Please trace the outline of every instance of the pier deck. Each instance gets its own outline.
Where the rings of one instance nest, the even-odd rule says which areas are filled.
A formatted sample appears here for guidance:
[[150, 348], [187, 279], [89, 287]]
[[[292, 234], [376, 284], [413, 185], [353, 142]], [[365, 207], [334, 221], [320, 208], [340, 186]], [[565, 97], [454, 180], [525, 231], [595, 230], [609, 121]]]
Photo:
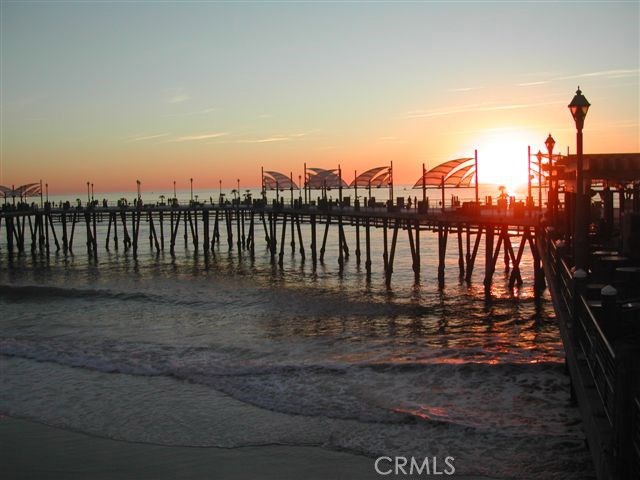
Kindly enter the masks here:
[[[421, 210], [395, 207], [357, 207], [336, 204], [306, 205], [296, 201], [289, 205], [275, 203], [270, 206], [258, 201], [254, 203], [166, 205], [72, 206], [54, 207], [48, 204], [42, 209], [32, 206], [21, 208], [5, 208], [0, 214], [5, 231], [7, 249], [11, 254], [15, 249], [20, 254], [25, 252], [30, 242], [30, 252], [48, 255], [52, 249], [67, 255], [72, 253], [74, 236], [79, 227], [86, 231], [87, 249], [97, 259], [99, 246], [119, 248], [119, 238], [124, 248], [137, 255], [141, 222], [147, 222], [150, 247], [157, 252], [165, 251], [165, 239], [169, 244], [169, 252], [174, 254], [179, 230], [182, 222], [185, 242], [189, 239], [196, 250], [201, 248], [206, 257], [220, 248], [222, 231], [230, 250], [237, 248], [238, 254], [255, 255], [256, 230], [264, 229], [266, 247], [270, 250], [272, 261], [282, 265], [285, 243], [290, 242], [294, 254], [296, 241], [303, 261], [306, 257], [305, 243], [309, 245], [312, 266], [323, 263], [329, 228], [337, 229], [339, 238], [338, 263], [341, 270], [350, 253], [349, 243], [355, 243], [356, 260], [359, 265], [364, 253], [366, 270], [370, 274], [372, 265], [370, 232], [372, 228], [382, 229], [384, 240], [383, 267], [387, 284], [391, 283], [395, 254], [399, 231], [406, 232], [412, 256], [412, 266], [417, 278], [420, 274], [420, 232], [429, 231], [438, 233], [438, 280], [444, 282], [445, 259], [449, 234], [456, 237], [459, 260], [459, 275], [469, 282], [475, 265], [480, 243], [484, 236], [485, 258], [485, 286], [489, 288], [501, 253], [507, 267], [511, 268], [510, 286], [521, 285], [520, 263], [525, 247], [529, 246], [534, 258], [534, 283], [539, 287], [543, 284], [542, 265], [535, 246], [541, 215], [538, 209], [519, 210], [484, 206]], [[99, 242], [97, 224], [108, 222], [106, 237]], [[346, 239], [344, 225], [355, 226], [355, 239]], [[309, 224], [311, 239], [303, 239], [300, 224]], [[516, 249], [512, 243], [512, 237], [520, 237], [520, 245]], [[118, 227], [122, 233], [118, 238]]]

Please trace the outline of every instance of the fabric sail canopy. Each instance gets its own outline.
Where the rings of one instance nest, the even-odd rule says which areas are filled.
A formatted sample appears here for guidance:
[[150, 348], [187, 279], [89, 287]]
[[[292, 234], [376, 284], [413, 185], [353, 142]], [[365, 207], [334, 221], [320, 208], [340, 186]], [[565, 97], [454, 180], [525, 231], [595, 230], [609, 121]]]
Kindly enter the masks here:
[[298, 187], [295, 182], [291, 180], [290, 176], [274, 171], [265, 171], [265, 176], [264, 174], [263, 180], [265, 188], [270, 190], [283, 189], [290, 189], [292, 188], [297, 189]]
[[307, 186], [312, 189], [331, 188], [340, 188], [338, 187], [348, 188], [348, 184], [342, 180], [338, 174], [336, 169], [330, 170], [312, 167], [307, 169]]
[[390, 169], [387, 165], [370, 169], [357, 176], [349, 186], [352, 187], [369, 187], [369, 186], [378, 188], [388, 183], [390, 176]]
[[413, 188], [418, 190], [424, 186], [431, 187], [440, 187], [443, 183], [443, 178], [445, 186], [462, 187], [468, 187], [473, 179], [475, 171], [475, 166], [473, 162], [473, 158], [464, 157], [445, 162], [425, 172], [416, 182]]
[[[450, 186], [459, 186], [463, 178], [467, 177], [470, 171], [475, 174], [475, 165], [471, 164], [464, 167], [458, 169], [445, 178], [445, 185]], [[468, 177], [471, 178], [471, 175]]]
[[22, 186], [11, 188], [13, 187], [0, 186], [0, 194], [5, 197], [23, 197], [36, 196], [41, 194], [42, 192], [40, 183], [29, 183], [31, 184], [20, 185]]

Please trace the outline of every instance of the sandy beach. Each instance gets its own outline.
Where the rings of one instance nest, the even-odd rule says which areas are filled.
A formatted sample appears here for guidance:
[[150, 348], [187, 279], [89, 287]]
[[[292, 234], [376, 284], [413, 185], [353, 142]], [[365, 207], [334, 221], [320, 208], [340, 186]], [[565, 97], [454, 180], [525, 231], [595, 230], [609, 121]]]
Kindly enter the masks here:
[[315, 447], [267, 446], [228, 449], [211, 448], [168, 447], [111, 440], [68, 431], [34, 422], [4, 416], [0, 420], [0, 463], [4, 478], [26, 479], [30, 478], [65, 479], [81, 478], [102, 479], [120, 478], [153, 479], [173, 478], [192, 479], [209, 478], [232, 479], [282, 479], [295, 478], [318, 479], [366, 479], [378, 477], [373, 470], [373, 460], [366, 457], [331, 451]]

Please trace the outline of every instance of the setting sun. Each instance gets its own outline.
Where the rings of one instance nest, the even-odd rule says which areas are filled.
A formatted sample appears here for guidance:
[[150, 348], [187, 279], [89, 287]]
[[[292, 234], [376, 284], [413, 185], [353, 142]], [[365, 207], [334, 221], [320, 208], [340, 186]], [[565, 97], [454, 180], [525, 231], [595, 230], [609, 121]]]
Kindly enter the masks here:
[[519, 194], [527, 183], [527, 144], [536, 136], [535, 132], [528, 132], [520, 130], [512, 130], [508, 128], [495, 128], [478, 137], [475, 141], [478, 145], [478, 151], [480, 168], [478, 174], [480, 183], [504, 185], [510, 195]]

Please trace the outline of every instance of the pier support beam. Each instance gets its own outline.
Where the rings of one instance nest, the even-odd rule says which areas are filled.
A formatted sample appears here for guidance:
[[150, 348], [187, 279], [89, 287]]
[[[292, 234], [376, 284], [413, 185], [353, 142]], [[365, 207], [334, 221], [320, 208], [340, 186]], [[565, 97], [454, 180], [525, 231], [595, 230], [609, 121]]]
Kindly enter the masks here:
[[370, 277], [371, 273], [371, 253], [370, 230], [370, 217], [367, 216], [365, 220], [365, 248], [366, 252], [365, 253], [366, 257], [365, 262], [365, 266], [367, 277]]
[[285, 246], [285, 241], [287, 222], [287, 218], [288, 218], [287, 214], [284, 214], [283, 217], [282, 224], [281, 239], [280, 246], [279, 259], [278, 263], [280, 267], [283, 267], [284, 250]]
[[325, 227], [322, 244], [320, 251], [320, 263], [323, 264], [324, 262], [324, 258], [329, 227], [331, 223], [331, 217], [327, 215], [326, 220]]
[[439, 288], [444, 288], [445, 272], [445, 268], [446, 252], [449, 229], [448, 225], [444, 224], [440, 222], [438, 225], [438, 243], [439, 247], [438, 250], [439, 254], [438, 273], [438, 280]]
[[387, 268], [386, 273], [386, 284], [388, 288], [391, 284], [391, 280], [393, 272], [393, 267], [395, 255], [400, 220], [396, 219], [394, 225], [390, 252], [388, 260]]
[[494, 225], [486, 225], [485, 230], [485, 274], [484, 278], [483, 283], [486, 289], [490, 288], [492, 280], [493, 272], [492, 268], [493, 264], [494, 244]]
[[311, 215], [310, 219], [311, 225], [311, 243], [312, 265], [315, 270], [317, 263], [317, 253], [316, 230], [316, 215]]
[[472, 254], [471, 254], [467, 263], [465, 277], [465, 282], [471, 282], [474, 267], [477, 254], [483, 231], [483, 225], [479, 225], [477, 231]]

